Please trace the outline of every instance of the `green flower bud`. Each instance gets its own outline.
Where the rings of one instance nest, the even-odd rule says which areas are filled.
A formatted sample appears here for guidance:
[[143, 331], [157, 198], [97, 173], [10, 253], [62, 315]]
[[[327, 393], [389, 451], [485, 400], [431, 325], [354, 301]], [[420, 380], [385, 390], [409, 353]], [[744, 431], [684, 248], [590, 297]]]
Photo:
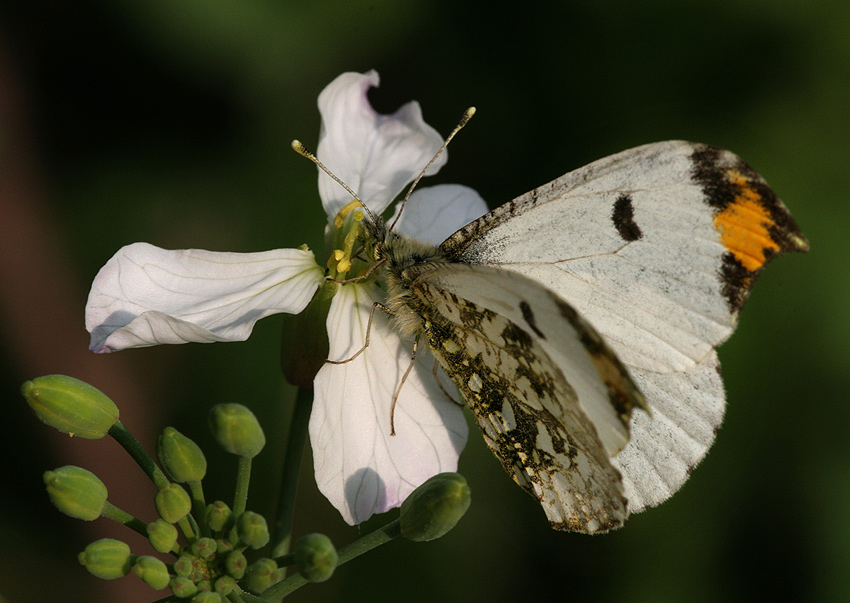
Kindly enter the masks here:
[[107, 499], [107, 489], [103, 482], [92, 473], [82, 468], [74, 466], [64, 466], [52, 471], [44, 472], [43, 478], [51, 501], [61, 512], [71, 517], [88, 521], [94, 520], [101, 515]]
[[172, 550], [177, 542], [178, 534], [176, 527], [172, 524], [162, 519], [158, 519], [147, 525], [147, 530], [148, 537], [154, 549], [159, 552], [166, 553]]
[[191, 546], [191, 550], [197, 557], [204, 558], [210, 558], [217, 552], [217, 544], [214, 539], [207, 537], [203, 537], [194, 542]]
[[125, 543], [114, 539], [104, 538], [89, 544], [84, 551], [77, 556], [79, 561], [93, 576], [106, 580], [110, 580], [122, 577], [128, 574], [131, 568], [132, 557], [129, 546]]
[[112, 426], [118, 421], [119, 411], [111, 399], [94, 387], [82, 381], [63, 375], [48, 375], [25, 382], [21, 388], [21, 392], [36, 415], [41, 421], [67, 434], [88, 439], [98, 439], [104, 437]]
[[214, 437], [221, 447], [228, 452], [243, 457], [252, 458], [260, 452], [265, 444], [265, 437], [262, 429], [254, 414], [245, 406], [238, 404], [219, 404], [212, 408], [210, 414], [210, 426]]
[[179, 484], [169, 483], [161, 488], [155, 497], [155, 505], [160, 516], [166, 521], [170, 523], [176, 523], [187, 515], [191, 509], [191, 501], [187, 492]]
[[206, 506], [206, 517], [207, 523], [212, 530], [218, 531], [229, 530], [233, 525], [233, 516], [230, 507], [225, 503], [221, 501], [216, 501]]
[[191, 603], [222, 603], [222, 599], [219, 594], [211, 591], [203, 591], [198, 593], [191, 599]]
[[228, 576], [222, 576], [215, 581], [214, 586], [214, 591], [219, 594], [223, 597], [225, 597], [233, 591], [236, 586], [236, 581], [232, 577]]
[[247, 566], [247, 560], [244, 554], [240, 551], [234, 551], [229, 553], [225, 559], [225, 569], [227, 574], [238, 580], [242, 579], [245, 574]]
[[172, 579], [169, 584], [171, 590], [174, 595], [179, 598], [188, 598], [194, 596], [198, 591], [197, 586], [190, 580], [184, 577], [179, 576]]
[[470, 490], [465, 479], [457, 473], [443, 473], [432, 477], [413, 491], [403, 503], [401, 507], [401, 534], [406, 538], [413, 541], [429, 541], [441, 537], [453, 528], [469, 507], [471, 501]]
[[266, 558], [260, 558], [249, 566], [246, 571], [243, 583], [247, 589], [255, 594], [260, 594], [265, 590], [274, 585], [280, 578], [278, 567], [274, 560]]
[[319, 289], [304, 310], [298, 315], [283, 315], [281, 343], [281, 365], [284, 376], [290, 384], [305, 388], [312, 389], [315, 376], [324, 365], [328, 356], [329, 346], [327, 326], [327, 319], [332, 299], [339, 289], [339, 284], [327, 280]]
[[222, 556], [234, 550], [234, 544], [226, 539], [216, 539], [216, 553]]
[[198, 590], [202, 592], [208, 591], [212, 591], [212, 587], [210, 581], [208, 580], [199, 580], [201, 581], [197, 582]]
[[188, 438], [172, 427], [166, 427], [157, 439], [157, 454], [165, 472], [172, 480], [179, 483], [196, 482], [201, 480], [205, 476], [207, 468], [207, 462], [201, 449], [195, 442]]
[[236, 526], [237, 532], [240, 542], [254, 549], [258, 549], [266, 545], [270, 539], [267, 523], [264, 517], [256, 513], [250, 511], [246, 511], [237, 519]]
[[169, 584], [170, 578], [167, 567], [163, 561], [151, 556], [143, 556], [137, 558], [133, 566], [134, 573], [153, 589], [158, 590], [166, 588]]
[[313, 533], [301, 537], [296, 543], [294, 551], [295, 561], [299, 571], [305, 579], [311, 582], [322, 582], [330, 578], [336, 569], [338, 560], [338, 554], [330, 539], [323, 534]]
[[194, 570], [194, 562], [195, 558], [189, 555], [181, 555], [173, 566], [176, 574], [180, 577], [189, 578]]

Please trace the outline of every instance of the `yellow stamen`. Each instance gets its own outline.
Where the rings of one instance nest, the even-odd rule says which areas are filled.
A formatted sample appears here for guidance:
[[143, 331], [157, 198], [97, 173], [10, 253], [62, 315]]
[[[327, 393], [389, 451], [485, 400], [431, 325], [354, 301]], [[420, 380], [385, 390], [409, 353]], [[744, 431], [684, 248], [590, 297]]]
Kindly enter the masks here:
[[360, 228], [359, 224], [363, 219], [364, 215], [363, 212], [357, 211], [352, 217], [354, 223], [351, 228], [345, 236], [343, 248], [349, 258], [350, 257], [355, 243], [359, 234]]
[[[355, 199], [348, 203], [339, 211], [334, 220], [334, 224], [337, 228], [341, 228], [347, 215], [353, 210], [363, 205], [361, 201], [355, 198]], [[362, 216], [360, 219], [362, 220]]]
[[345, 258], [345, 251], [338, 249], [332, 250], [332, 252], [327, 262], [327, 267], [332, 270], [336, 270], [339, 262]]

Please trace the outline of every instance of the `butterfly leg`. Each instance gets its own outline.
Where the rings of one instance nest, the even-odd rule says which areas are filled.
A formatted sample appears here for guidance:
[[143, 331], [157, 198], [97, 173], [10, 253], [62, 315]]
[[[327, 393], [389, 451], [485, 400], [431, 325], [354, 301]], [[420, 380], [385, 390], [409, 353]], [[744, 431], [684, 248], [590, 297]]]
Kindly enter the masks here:
[[368, 279], [371, 274], [380, 266], [387, 261], [387, 258], [384, 258], [374, 264], [363, 274], [347, 279], [342, 280], [338, 279], [331, 278], [327, 278], [327, 280], [334, 282], [338, 284], [345, 284], [362, 281]]
[[394, 395], [391, 406], [391, 415], [390, 419], [391, 431], [390, 435], [395, 436], [394, 419], [394, 412], [402, 388], [414, 365], [417, 352], [419, 340], [418, 334], [413, 343], [413, 351], [408, 368], [403, 375], [398, 387]]
[[361, 348], [350, 357], [343, 360], [332, 360], [326, 359], [324, 363], [335, 364], [344, 364], [354, 360], [368, 348], [370, 341], [371, 328], [372, 326], [375, 311], [378, 307], [389, 314], [392, 314], [388, 308], [378, 302], [374, 302], [369, 315], [364, 344]]
[[432, 372], [435, 381], [440, 389], [447, 399], [453, 402], [459, 406], [463, 407], [465, 405], [463, 403], [456, 400], [454, 398], [444, 387], [437, 374], [439, 364], [435, 359], [434, 366]]

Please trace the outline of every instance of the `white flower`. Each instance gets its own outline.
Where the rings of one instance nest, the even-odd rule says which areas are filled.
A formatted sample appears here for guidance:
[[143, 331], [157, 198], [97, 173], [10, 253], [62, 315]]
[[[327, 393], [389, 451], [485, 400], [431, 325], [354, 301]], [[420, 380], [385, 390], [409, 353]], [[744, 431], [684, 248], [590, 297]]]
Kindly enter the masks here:
[[[414, 368], [401, 389], [393, 415], [396, 435], [390, 435], [391, 402], [412, 355], [412, 342], [400, 339], [385, 312], [375, 311], [370, 333], [370, 346], [354, 360], [341, 364], [325, 364], [316, 376], [314, 404], [309, 427], [318, 487], [350, 524], [360, 523], [372, 515], [399, 506], [409, 493], [432, 475], [456, 469], [458, 455], [466, 442], [467, 428], [459, 405], [444, 396], [435, 378], [433, 357], [420, 349]], [[195, 250], [167, 251], [142, 242], [123, 247], [96, 275], [86, 308], [86, 326], [91, 334], [91, 350], [105, 352], [168, 343], [239, 341], [246, 339], [258, 319], [277, 313], [300, 313], [327, 277], [309, 249], [287, 249], [245, 254]], [[345, 73], [334, 80], [319, 96], [322, 127], [317, 155], [376, 214], [382, 213], [425, 166], [442, 144], [440, 135], [423, 121], [419, 105], [412, 101], [391, 115], [378, 115], [365, 97], [369, 88], [378, 85], [378, 75], [373, 71], [365, 74]], [[396, 229], [414, 238], [437, 243], [487, 210], [476, 191], [456, 184], [417, 189], [409, 200]], [[349, 359], [364, 345], [372, 304], [385, 300], [383, 291], [372, 278], [340, 285], [328, 313], [329, 360]], [[319, 194], [329, 219], [328, 240], [332, 242], [331, 274], [347, 272], [352, 248], [342, 243], [354, 220], [334, 220], [352, 198], [341, 186], [319, 171]], [[447, 161], [444, 152], [427, 172], [433, 174]]]

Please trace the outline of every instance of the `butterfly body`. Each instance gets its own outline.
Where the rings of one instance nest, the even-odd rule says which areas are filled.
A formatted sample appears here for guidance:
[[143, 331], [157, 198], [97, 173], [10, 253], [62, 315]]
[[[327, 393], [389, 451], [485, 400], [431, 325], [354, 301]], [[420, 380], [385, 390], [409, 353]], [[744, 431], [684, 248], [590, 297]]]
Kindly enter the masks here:
[[423, 319], [410, 304], [412, 293], [411, 288], [414, 278], [409, 269], [415, 266], [441, 263], [447, 261], [438, 247], [425, 242], [418, 241], [389, 229], [381, 217], [363, 223], [366, 235], [366, 241], [371, 248], [370, 253], [376, 262], [385, 262], [384, 272], [387, 289], [387, 308], [394, 319], [396, 327], [404, 334], [414, 336], [420, 334], [423, 328]]

